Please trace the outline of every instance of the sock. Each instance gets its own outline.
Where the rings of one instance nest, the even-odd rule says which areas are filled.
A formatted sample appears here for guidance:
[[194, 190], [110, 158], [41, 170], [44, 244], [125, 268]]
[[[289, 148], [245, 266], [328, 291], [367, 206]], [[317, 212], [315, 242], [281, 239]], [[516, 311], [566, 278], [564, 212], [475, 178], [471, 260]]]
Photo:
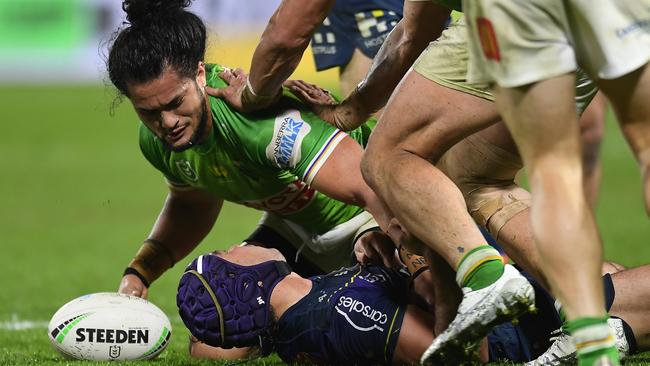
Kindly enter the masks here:
[[607, 322], [608, 316], [604, 317], [586, 317], [573, 320], [567, 321], [566, 326], [567, 330], [574, 338], [576, 345], [579, 366], [591, 366], [603, 358], [607, 358], [610, 363], [606, 365], [620, 366], [618, 352], [615, 345], [615, 337]]
[[461, 260], [457, 269], [456, 280], [460, 287], [468, 287], [475, 291], [486, 287], [494, 283], [500, 278], [504, 271], [504, 265], [502, 259], [497, 250], [488, 245], [482, 245], [468, 252]]

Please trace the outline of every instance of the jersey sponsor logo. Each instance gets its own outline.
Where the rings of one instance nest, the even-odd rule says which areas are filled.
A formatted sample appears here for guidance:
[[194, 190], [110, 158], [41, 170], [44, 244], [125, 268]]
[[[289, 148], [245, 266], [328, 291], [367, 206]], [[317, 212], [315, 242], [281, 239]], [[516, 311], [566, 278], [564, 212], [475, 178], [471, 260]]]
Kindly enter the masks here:
[[488, 18], [478, 17], [476, 20], [477, 29], [481, 44], [482, 49], [486, 58], [489, 60], [500, 61], [500, 53], [495, 32], [492, 24]]
[[272, 196], [257, 200], [253, 200], [241, 201], [242, 204], [260, 210], [276, 213], [280, 215], [286, 215], [298, 212], [307, 206], [315, 196], [316, 192], [315, 190], [302, 181], [296, 180], [288, 185], [284, 190]]
[[187, 160], [182, 159], [175, 162], [177, 167], [184, 177], [193, 182], [199, 181], [198, 180], [198, 175]]
[[616, 30], [616, 34], [619, 38], [623, 38], [632, 33], [642, 31], [646, 32], [650, 30], [650, 19], [642, 19], [631, 23], [623, 28], [619, 28]]
[[367, 273], [359, 275], [359, 278], [364, 280], [369, 283], [373, 283], [378, 282], [384, 283], [388, 282], [385, 276], [381, 274]]
[[221, 166], [216, 165], [212, 165], [214, 166], [211, 166], [211, 170], [214, 176], [218, 177], [227, 178], [229, 174], [228, 173], [227, 169]]
[[78, 328], [76, 331], [76, 341], [79, 342], [86, 342], [85, 341], [97, 343], [117, 343], [140, 344], [145, 344], [149, 342], [149, 329], [129, 329], [128, 331], [120, 329], [87, 328]]
[[298, 110], [289, 110], [284, 113], [276, 117], [275, 121], [273, 138], [266, 149], [266, 155], [268, 159], [275, 163], [279, 168], [286, 169], [296, 166], [301, 157], [301, 144], [304, 137], [309, 133], [311, 128], [309, 124], [302, 119]]
[[337, 51], [336, 46], [326, 46], [320, 45], [322, 46], [312, 46], [312, 53], [315, 55], [332, 55], [336, 54]]
[[[386, 314], [373, 308], [369, 305], [365, 305], [362, 301], [357, 300], [347, 296], [341, 296], [338, 301], [337, 305], [335, 307], [338, 313], [342, 315], [350, 325], [352, 325], [355, 329], [366, 332], [376, 329], [382, 332], [385, 330], [382, 326], [386, 324], [388, 319]], [[353, 321], [348, 314], [359, 314], [373, 321], [373, 325], [369, 327], [364, 327], [360, 326]]]

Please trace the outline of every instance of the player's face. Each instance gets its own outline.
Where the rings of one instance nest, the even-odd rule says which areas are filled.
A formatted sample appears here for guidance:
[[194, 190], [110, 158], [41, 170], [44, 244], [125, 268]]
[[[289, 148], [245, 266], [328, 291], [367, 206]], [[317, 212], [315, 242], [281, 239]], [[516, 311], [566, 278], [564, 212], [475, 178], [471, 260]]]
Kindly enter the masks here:
[[226, 251], [217, 251], [212, 254], [214, 254], [232, 263], [233, 263], [245, 266], [249, 266], [265, 262], [271, 260], [286, 261], [283, 255], [277, 250], [272, 248], [266, 248], [254, 245], [246, 245], [242, 246], [235, 246]]
[[211, 121], [205, 96], [199, 84], [205, 85], [205, 69], [201, 63], [196, 79], [184, 78], [172, 69], [166, 68], [158, 78], [148, 82], [137, 84], [128, 84], [128, 96], [132, 103], [136, 112], [144, 124], [170, 148], [175, 151], [181, 151], [201, 142], [207, 137], [211, 129]]

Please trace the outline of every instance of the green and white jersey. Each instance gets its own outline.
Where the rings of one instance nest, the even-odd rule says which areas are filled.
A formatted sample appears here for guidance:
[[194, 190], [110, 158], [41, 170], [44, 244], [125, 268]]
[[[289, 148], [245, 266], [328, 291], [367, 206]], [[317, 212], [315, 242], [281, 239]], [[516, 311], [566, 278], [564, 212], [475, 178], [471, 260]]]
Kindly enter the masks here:
[[[361, 213], [362, 209], [330, 198], [310, 187], [311, 182], [337, 145], [347, 135], [315, 116], [293, 95], [285, 90], [283, 98], [273, 108], [253, 114], [242, 114], [234, 110], [224, 101], [218, 98], [208, 97], [213, 120], [213, 130], [207, 141], [181, 152], [170, 151], [143, 123], [140, 127], [139, 139], [142, 152], [149, 162], [163, 173], [170, 185], [177, 188], [194, 187], [208, 191], [225, 200], [242, 204], [264, 211], [274, 213], [299, 225], [313, 233], [323, 233]], [[217, 75], [224, 68], [217, 65], [206, 65], [208, 85], [215, 88], [225, 87], [226, 83]], [[374, 122], [370, 122], [347, 134], [351, 137], [364, 147]]]

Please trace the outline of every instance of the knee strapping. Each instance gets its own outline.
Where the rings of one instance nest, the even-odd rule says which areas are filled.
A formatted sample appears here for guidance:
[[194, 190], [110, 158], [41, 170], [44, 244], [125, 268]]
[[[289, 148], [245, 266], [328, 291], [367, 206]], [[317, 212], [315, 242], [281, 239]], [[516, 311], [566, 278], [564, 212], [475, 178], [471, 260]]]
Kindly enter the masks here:
[[466, 195], [466, 199], [469, 212], [477, 223], [487, 228], [491, 235], [496, 239], [502, 227], [511, 220], [514, 216], [530, 207], [531, 203], [530, 193], [514, 183], [506, 186], [483, 186], [471, 191]]

